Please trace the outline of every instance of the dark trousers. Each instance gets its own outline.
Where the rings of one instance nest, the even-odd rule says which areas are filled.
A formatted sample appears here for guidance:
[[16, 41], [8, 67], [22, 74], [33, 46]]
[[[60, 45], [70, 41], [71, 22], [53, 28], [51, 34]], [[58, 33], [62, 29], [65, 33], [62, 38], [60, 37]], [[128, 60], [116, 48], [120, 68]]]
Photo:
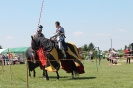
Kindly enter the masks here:
[[93, 56], [91, 56], [91, 60], [93, 60]]
[[127, 63], [131, 64], [130, 63], [130, 58], [128, 56], [127, 61]]

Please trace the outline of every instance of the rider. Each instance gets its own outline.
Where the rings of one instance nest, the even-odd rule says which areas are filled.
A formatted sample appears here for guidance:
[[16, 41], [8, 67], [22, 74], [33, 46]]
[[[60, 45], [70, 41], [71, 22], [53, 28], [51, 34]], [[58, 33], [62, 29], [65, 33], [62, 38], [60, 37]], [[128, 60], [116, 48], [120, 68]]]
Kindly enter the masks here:
[[56, 32], [50, 39], [54, 38], [54, 36], [57, 40], [59, 48], [62, 52], [64, 56], [65, 59], [66, 57], [66, 56], [63, 45], [62, 46], [63, 41], [64, 43], [65, 41], [66, 36], [65, 38], [65, 32], [64, 28], [60, 26], [60, 22], [56, 21], [55, 24], [56, 28], [57, 28]]
[[42, 32], [42, 30], [43, 26], [41, 25], [39, 25], [37, 30], [36, 35], [38, 37], [45, 37]]

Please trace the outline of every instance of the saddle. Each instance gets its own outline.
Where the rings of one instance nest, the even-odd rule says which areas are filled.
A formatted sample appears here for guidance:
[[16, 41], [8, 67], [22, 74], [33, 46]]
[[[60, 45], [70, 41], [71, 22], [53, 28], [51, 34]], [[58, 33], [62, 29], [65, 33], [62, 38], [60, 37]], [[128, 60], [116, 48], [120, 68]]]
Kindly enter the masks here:
[[[67, 43], [64, 41], [62, 41], [62, 46], [64, 47], [64, 51], [68, 51]], [[51, 40], [54, 44], [54, 45], [58, 50], [59, 48], [57, 40]]]

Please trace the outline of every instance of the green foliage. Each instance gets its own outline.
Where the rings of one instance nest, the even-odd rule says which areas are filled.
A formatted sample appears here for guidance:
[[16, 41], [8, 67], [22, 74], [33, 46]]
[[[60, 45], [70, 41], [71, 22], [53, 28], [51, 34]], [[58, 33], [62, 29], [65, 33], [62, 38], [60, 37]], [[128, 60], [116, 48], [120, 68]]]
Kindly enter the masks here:
[[129, 45], [129, 49], [133, 48], [132, 47], [130, 43]]
[[124, 50], [126, 50], [127, 46], [128, 45], [125, 45]]
[[2, 49], [2, 46], [0, 44], [0, 49]]
[[92, 43], [88, 44], [90, 45], [84, 44], [84, 46], [82, 48], [83, 51], [87, 51], [94, 50], [94, 44]]
[[82, 48], [83, 51], [88, 51], [88, 48], [86, 43]]
[[93, 50], [94, 50], [94, 45], [95, 44], [91, 43], [88, 45], [88, 51]]

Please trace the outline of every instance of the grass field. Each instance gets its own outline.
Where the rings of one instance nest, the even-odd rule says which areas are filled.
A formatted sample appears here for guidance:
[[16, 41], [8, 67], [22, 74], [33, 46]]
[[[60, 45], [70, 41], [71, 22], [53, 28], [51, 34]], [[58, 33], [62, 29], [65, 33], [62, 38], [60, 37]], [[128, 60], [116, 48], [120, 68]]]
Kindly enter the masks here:
[[[39, 67], [36, 69], [37, 75], [37, 77], [35, 78], [29, 78], [29, 88], [133, 88], [133, 63], [129, 64], [124, 63], [126, 62], [117, 63], [122, 65], [111, 66], [107, 65], [110, 63], [108, 61], [104, 60], [101, 61], [101, 65], [98, 65], [98, 73], [96, 67], [96, 63], [95, 61], [93, 62], [86, 60], [88, 61], [83, 61], [85, 67], [85, 71], [86, 73], [79, 76], [79, 79], [77, 76], [75, 79], [71, 80], [71, 74], [64, 73], [66, 72], [61, 69], [59, 72], [60, 76], [61, 77], [59, 81], [56, 81], [56, 74], [53, 72], [49, 72], [50, 79], [51, 80], [47, 81], [42, 78], [42, 72]], [[0, 69], [0, 88], [26, 88], [26, 66], [24, 65], [14, 65], [13, 67], [12, 65], [13, 78], [12, 82], [12, 86], [10, 86], [10, 75], [9, 66], [5, 66], [4, 68], [5, 72], [4, 73], [4, 78], [2, 74], [2, 69]]]

